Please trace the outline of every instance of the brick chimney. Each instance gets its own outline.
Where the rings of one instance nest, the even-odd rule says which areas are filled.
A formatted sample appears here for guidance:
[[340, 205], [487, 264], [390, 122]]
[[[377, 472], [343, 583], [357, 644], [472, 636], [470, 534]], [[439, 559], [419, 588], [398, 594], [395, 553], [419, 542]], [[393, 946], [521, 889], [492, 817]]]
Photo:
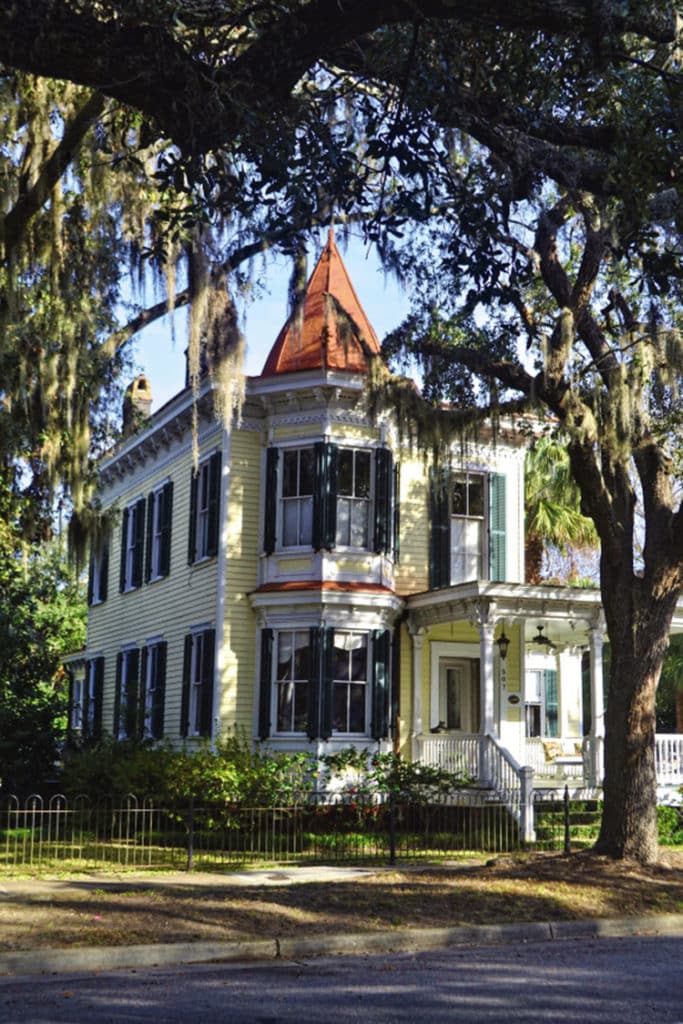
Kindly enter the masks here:
[[152, 393], [150, 384], [145, 375], [141, 373], [128, 387], [124, 395], [122, 412], [123, 418], [123, 436], [127, 438], [137, 432], [144, 420], [148, 419], [151, 413], [152, 401]]

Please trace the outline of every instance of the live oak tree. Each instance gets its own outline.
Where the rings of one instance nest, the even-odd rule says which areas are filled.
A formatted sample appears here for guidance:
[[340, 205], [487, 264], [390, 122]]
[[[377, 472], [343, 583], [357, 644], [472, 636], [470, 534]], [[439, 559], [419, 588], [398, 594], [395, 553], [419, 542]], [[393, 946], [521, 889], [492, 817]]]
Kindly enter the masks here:
[[[654, 696], [673, 610], [683, 584], [683, 520], [673, 489], [681, 364], [680, 336], [681, 120], [680, 24], [674, 3], [497, 0], [484, 5], [461, 0], [324, 0], [254, 3], [159, 0], [119, 3], [102, 0], [34, 0], [29, 6], [8, 2], [0, 12], [0, 59], [8, 68], [76, 84], [139, 114], [158, 149], [157, 183], [184, 198], [166, 209], [165, 237], [181, 236], [216, 217], [248, 220], [266, 205], [271, 227], [294, 217], [299, 226], [337, 214], [369, 216], [367, 233], [381, 245], [386, 262], [408, 277], [418, 267], [423, 305], [388, 345], [390, 355], [407, 348], [425, 361], [425, 395], [435, 401], [445, 390], [464, 410], [450, 422], [527, 409], [548, 408], [562, 425], [582, 505], [601, 538], [601, 589], [613, 654], [607, 716], [605, 808], [599, 848], [615, 856], [655, 857]], [[389, 400], [399, 402], [431, 436], [447, 431], [411, 393], [388, 387]], [[643, 509], [646, 543], [636, 559], [637, 509]], [[400, 242], [409, 225], [411, 252]], [[529, 352], [520, 357], [520, 336]]]
[[[595, 75], [592, 89], [570, 97], [564, 81], [539, 81], [525, 71], [518, 51], [498, 49], [508, 90], [494, 130], [473, 118], [475, 143], [435, 144], [431, 167], [442, 157], [443, 174], [431, 176], [433, 196], [441, 190], [453, 199], [450, 218], [439, 225], [434, 217], [421, 243], [413, 236], [407, 257], [395, 249], [393, 259], [416, 279], [422, 301], [408, 321], [387, 341], [388, 354], [406, 353], [422, 361], [428, 398], [448, 397], [461, 410], [446, 417], [455, 425], [473, 420], [461, 411], [467, 406], [499, 416], [508, 411], [549, 409], [562, 429], [583, 512], [592, 519], [600, 541], [600, 583], [612, 655], [606, 716], [604, 811], [598, 850], [648, 861], [656, 857], [655, 696], [674, 609], [683, 587], [683, 510], [674, 485], [680, 473], [680, 390], [683, 368], [681, 330], [681, 206], [676, 184], [680, 170], [681, 77], [677, 54], [666, 55], [646, 47], [609, 73]], [[432, 440], [447, 433], [443, 413], [435, 418], [411, 392], [392, 386], [393, 397]], [[417, 86], [426, 109], [435, 110], [437, 95], [447, 88], [439, 66]], [[564, 142], [552, 138], [551, 122], [569, 120]], [[530, 158], [539, 123], [544, 155]], [[591, 156], [588, 134], [603, 137]], [[441, 120], [459, 121], [448, 107]], [[473, 108], [487, 107], [480, 94]]]

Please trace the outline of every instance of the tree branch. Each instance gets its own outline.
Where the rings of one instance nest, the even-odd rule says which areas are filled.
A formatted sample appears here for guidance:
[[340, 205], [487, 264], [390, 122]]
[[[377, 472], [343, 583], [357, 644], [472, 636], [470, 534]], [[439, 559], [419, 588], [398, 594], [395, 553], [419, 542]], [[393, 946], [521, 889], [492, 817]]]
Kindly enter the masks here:
[[625, 5], [614, 0], [607, 0], [597, 7], [580, 0], [492, 0], [483, 6], [478, 0], [313, 0], [283, 14], [276, 13], [256, 37], [247, 17], [230, 28], [218, 28], [217, 58], [212, 62], [198, 46], [183, 45], [178, 30], [132, 18], [125, 6], [110, 5], [116, 17], [103, 18], [81, 4], [77, 9], [65, 0], [31, 0], [31, 4], [7, 3], [0, 5], [0, 60], [7, 65], [52, 78], [70, 80], [95, 89], [148, 114], [187, 154], [222, 147], [226, 138], [235, 137], [261, 118], [272, 124], [275, 116], [289, 106], [294, 85], [320, 60], [330, 60], [364, 36], [384, 26], [407, 24], [426, 18], [472, 28], [543, 31], [560, 37], [584, 38], [592, 45], [596, 38], [627, 32], [658, 42], [671, 43], [676, 39], [676, 14], [673, 4], [653, 10], [651, 4]]
[[105, 97], [94, 92], [83, 104], [66, 127], [61, 139], [50, 156], [41, 166], [40, 173], [32, 187], [22, 193], [12, 209], [0, 221], [5, 259], [9, 259], [23, 235], [30, 220], [42, 207], [48, 199], [54, 187], [65, 172], [73, 158], [74, 152], [105, 106]]

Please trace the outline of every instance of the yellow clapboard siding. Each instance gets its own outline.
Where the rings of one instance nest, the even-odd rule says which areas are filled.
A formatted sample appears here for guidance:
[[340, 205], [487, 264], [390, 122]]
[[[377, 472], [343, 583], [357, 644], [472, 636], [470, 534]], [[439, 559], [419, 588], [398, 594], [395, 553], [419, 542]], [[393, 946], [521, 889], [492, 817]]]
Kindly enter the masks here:
[[[165, 731], [170, 738], [179, 737], [184, 637], [192, 625], [214, 626], [216, 603], [217, 562], [215, 558], [190, 566], [187, 561], [191, 477], [194, 467], [191, 447], [186, 443], [173, 460], [165, 451], [158, 455], [159, 468], [156, 472], [153, 465], [146, 474], [142, 486], [136, 477], [132, 477], [128, 488], [116, 489], [116, 506], [120, 509], [139, 497], [147, 497], [154, 488], [167, 480], [173, 480], [173, 516], [169, 576], [125, 593], [118, 592], [121, 548], [121, 525], [116, 525], [111, 536], [108, 588], [108, 599], [103, 603], [90, 608], [88, 624], [88, 653], [104, 655], [103, 731], [110, 732], [113, 724], [116, 656], [123, 645], [134, 644], [140, 647], [153, 638], [161, 638], [167, 641]], [[218, 428], [203, 441], [199, 454], [200, 460], [215, 450], [220, 439]], [[107, 507], [107, 490], [102, 493], [103, 505]]]

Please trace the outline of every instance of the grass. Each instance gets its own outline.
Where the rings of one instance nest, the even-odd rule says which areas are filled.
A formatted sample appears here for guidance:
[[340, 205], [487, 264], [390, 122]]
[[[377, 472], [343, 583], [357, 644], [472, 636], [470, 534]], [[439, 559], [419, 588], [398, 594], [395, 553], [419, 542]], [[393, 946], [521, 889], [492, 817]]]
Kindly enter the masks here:
[[0, 951], [68, 946], [229, 940], [345, 932], [365, 932], [403, 927], [427, 927], [667, 913], [683, 913], [683, 850], [665, 853], [666, 862], [650, 868], [580, 853], [567, 857], [557, 854], [497, 857], [487, 864], [457, 861], [429, 866], [406, 865], [396, 869], [369, 867], [363, 878], [346, 881], [290, 884], [275, 865], [268, 885], [236, 886], [228, 871], [222, 875], [76, 875], [47, 882], [0, 880]]

